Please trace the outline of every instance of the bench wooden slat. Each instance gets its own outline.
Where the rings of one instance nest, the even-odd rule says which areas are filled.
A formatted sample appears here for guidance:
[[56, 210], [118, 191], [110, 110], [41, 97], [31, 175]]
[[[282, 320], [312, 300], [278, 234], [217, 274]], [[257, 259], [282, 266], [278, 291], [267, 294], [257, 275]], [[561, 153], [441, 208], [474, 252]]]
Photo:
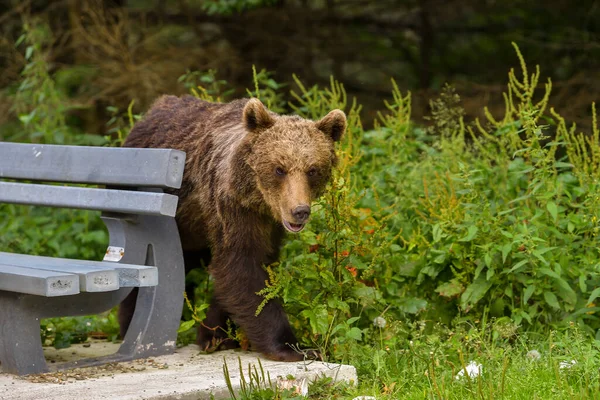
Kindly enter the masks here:
[[17, 267], [66, 273], [71, 274], [75, 274], [79, 276], [79, 290], [82, 292], [102, 292], [115, 290], [119, 289], [119, 275], [117, 271], [111, 268], [101, 268], [93, 266], [74, 263], [67, 265], [53, 265], [47, 261], [51, 258], [18, 254], [6, 253], [2, 253], [0, 260], [0, 264]]
[[0, 147], [0, 178], [7, 178], [57, 182], [103, 184], [119, 186], [177, 188], [181, 186], [182, 174], [185, 164], [185, 153], [177, 150], [167, 149], [146, 149], [50, 145], [1, 142]]
[[144, 266], [103, 261], [80, 260], [39, 256], [35, 256], [13, 253], [0, 252], [0, 264], [5, 263], [9, 263], [16, 266], [49, 269], [57, 271], [63, 271], [65, 266], [69, 268], [84, 267], [89, 270], [96, 270], [100, 271], [113, 270], [118, 273], [119, 283], [119, 287], [141, 287], [156, 286], [158, 283], [158, 268], [151, 266]]
[[80, 293], [80, 289], [79, 276], [75, 274], [19, 267], [18, 266], [6, 265], [0, 263], [0, 290], [11, 291], [48, 297], [72, 295]]
[[178, 198], [173, 195], [161, 193], [75, 187], [5, 182], [0, 182], [0, 203], [6, 203], [43, 206], [93, 210], [146, 215], [153, 215], [174, 216], [176, 211]]

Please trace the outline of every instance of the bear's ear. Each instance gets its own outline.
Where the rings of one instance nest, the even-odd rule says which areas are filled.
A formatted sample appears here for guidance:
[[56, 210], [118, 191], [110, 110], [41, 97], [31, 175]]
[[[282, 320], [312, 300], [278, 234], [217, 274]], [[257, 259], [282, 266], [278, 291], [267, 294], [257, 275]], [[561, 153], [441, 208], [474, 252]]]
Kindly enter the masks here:
[[258, 130], [271, 128], [275, 122], [275, 121], [261, 101], [255, 98], [251, 98], [244, 107], [243, 114], [243, 121], [246, 128], [251, 132]]
[[329, 112], [325, 117], [316, 122], [316, 127], [330, 137], [336, 142], [340, 140], [346, 129], [346, 116], [344, 112], [338, 109]]

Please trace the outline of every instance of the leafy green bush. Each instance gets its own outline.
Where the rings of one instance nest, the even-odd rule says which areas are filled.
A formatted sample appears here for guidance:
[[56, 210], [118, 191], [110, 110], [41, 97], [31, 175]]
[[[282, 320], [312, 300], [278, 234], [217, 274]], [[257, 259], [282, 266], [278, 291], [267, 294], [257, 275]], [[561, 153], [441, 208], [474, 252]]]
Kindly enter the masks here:
[[[596, 234], [598, 187], [591, 170], [596, 171], [598, 130], [588, 137], [567, 130], [557, 113], [552, 111], [553, 119], [544, 114], [551, 88], [549, 80], [540, 101], [535, 102], [539, 71], [529, 75], [524, 61], [517, 48], [524, 78], [518, 80], [514, 71], [510, 71], [505, 117], [497, 122], [486, 110], [487, 122], [485, 127], [477, 120], [470, 127], [464, 123], [461, 112], [453, 112], [452, 93], [433, 104], [432, 129], [438, 138], [424, 148], [416, 129], [399, 146], [420, 147], [421, 158], [414, 157], [399, 165], [391, 157], [381, 164], [377, 174], [386, 174], [386, 163], [391, 163], [403, 179], [397, 183], [383, 177], [379, 191], [387, 193], [398, 215], [398, 224], [403, 227], [401, 261], [396, 272], [416, 297], [427, 300], [427, 318], [441, 319], [445, 315], [463, 315], [475, 320], [507, 316], [517, 323], [536, 329], [574, 319], [595, 331], [599, 326], [592, 301], [596, 298], [598, 246]], [[384, 127], [394, 131], [389, 122], [384, 120]], [[551, 126], [540, 125], [543, 119]]]
[[531, 76], [517, 48], [523, 76], [518, 80], [514, 71], [510, 72], [504, 119], [496, 120], [486, 110], [487, 122], [465, 123], [458, 96], [449, 88], [432, 106], [431, 127], [424, 129], [410, 124], [410, 95], [402, 95], [394, 83], [393, 98], [373, 130], [364, 132], [358, 116], [358, 105], [348, 106], [342, 86], [333, 80], [330, 88], [306, 88], [297, 80], [300, 93], [293, 93], [292, 108], [301, 115], [316, 118], [332, 108], [349, 108], [349, 131], [340, 150], [340, 168], [324, 198], [317, 203], [309, 230], [288, 239], [278, 268], [269, 268], [271, 283], [262, 293], [266, 300], [280, 296], [305, 345], [315, 347], [339, 361], [354, 351], [357, 343], [372, 344], [381, 332], [385, 343], [395, 343], [392, 320], [420, 320], [430, 327], [438, 320], [452, 326], [462, 320], [485, 326], [490, 318], [517, 331], [522, 329], [543, 331], [573, 320], [592, 334], [599, 328], [594, 301], [598, 296], [598, 179], [598, 131], [594, 115], [594, 131], [591, 135], [575, 134], [554, 110], [546, 114], [551, 85], [550, 80], [538, 96], [539, 68]]

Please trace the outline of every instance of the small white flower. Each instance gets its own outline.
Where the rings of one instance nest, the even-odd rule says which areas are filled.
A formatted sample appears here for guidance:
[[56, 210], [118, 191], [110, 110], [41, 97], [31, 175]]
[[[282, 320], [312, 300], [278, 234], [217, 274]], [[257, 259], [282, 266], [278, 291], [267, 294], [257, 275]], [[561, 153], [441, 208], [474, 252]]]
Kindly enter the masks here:
[[376, 397], [370, 396], [360, 396], [353, 398], [353, 400], [376, 400]]
[[527, 358], [531, 360], [536, 361], [541, 359], [541, 355], [538, 351], [534, 349], [535, 350], [530, 350], [526, 355]]
[[559, 369], [569, 369], [573, 366], [577, 364], [576, 360], [571, 360], [570, 362], [564, 361], [559, 363]]
[[373, 325], [378, 328], [385, 328], [387, 322], [383, 317], [379, 316], [373, 319]]
[[474, 378], [478, 376], [482, 373], [482, 370], [483, 366], [475, 361], [471, 361], [466, 367], [466, 368], [462, 368], [458, 373], [455, 378], [457, 380], [461, 378], [465, 375], [465, 369], [466, 369], [467, 373], [470, 378]]

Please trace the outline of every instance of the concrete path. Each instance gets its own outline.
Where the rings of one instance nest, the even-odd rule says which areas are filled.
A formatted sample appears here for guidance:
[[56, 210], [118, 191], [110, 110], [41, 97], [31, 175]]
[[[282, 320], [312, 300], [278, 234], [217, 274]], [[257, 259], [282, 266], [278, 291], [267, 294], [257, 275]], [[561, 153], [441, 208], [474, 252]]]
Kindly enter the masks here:
[[[293, 363], [275, 362], [261, 358], [259, 354], [240, 351], [223, 351], [208, 355], [200, 354], [197, 346], [191, 345], [177, 350], [176, 354], [122, 363], [116, 363], [97, 367], [81, 368], [23, 377], [17, 377], [6, 374], [0, 374], [0, 399], [7, 400], [74, 400], [113, 399], [117, 400], [134, 399], [209, 399], [212, 393], [216, 399], [230, 398], [224, 377], [223, 366], [226, 362], [234, 389], [240, 389], [240, 360], [245, 380], [249, 380], [248, 367], [262, 375], [258, 361], [259, 357], [266, 378], [269, 374], [272, 382], [282, 387], [297, 387], [299, 391], [305, 391], [310, 381], [323, 376], [332, 377], [336, 381], [357, 382], [356, 371], [352, 366], [319, 362]], [[85, 347], [78, 345], [62, 350], [47, 349], [46, 356], [53, 366], [78, 358], [103, 355], [114, 353], [118, 345], [107, 343], [94, 343]]]

